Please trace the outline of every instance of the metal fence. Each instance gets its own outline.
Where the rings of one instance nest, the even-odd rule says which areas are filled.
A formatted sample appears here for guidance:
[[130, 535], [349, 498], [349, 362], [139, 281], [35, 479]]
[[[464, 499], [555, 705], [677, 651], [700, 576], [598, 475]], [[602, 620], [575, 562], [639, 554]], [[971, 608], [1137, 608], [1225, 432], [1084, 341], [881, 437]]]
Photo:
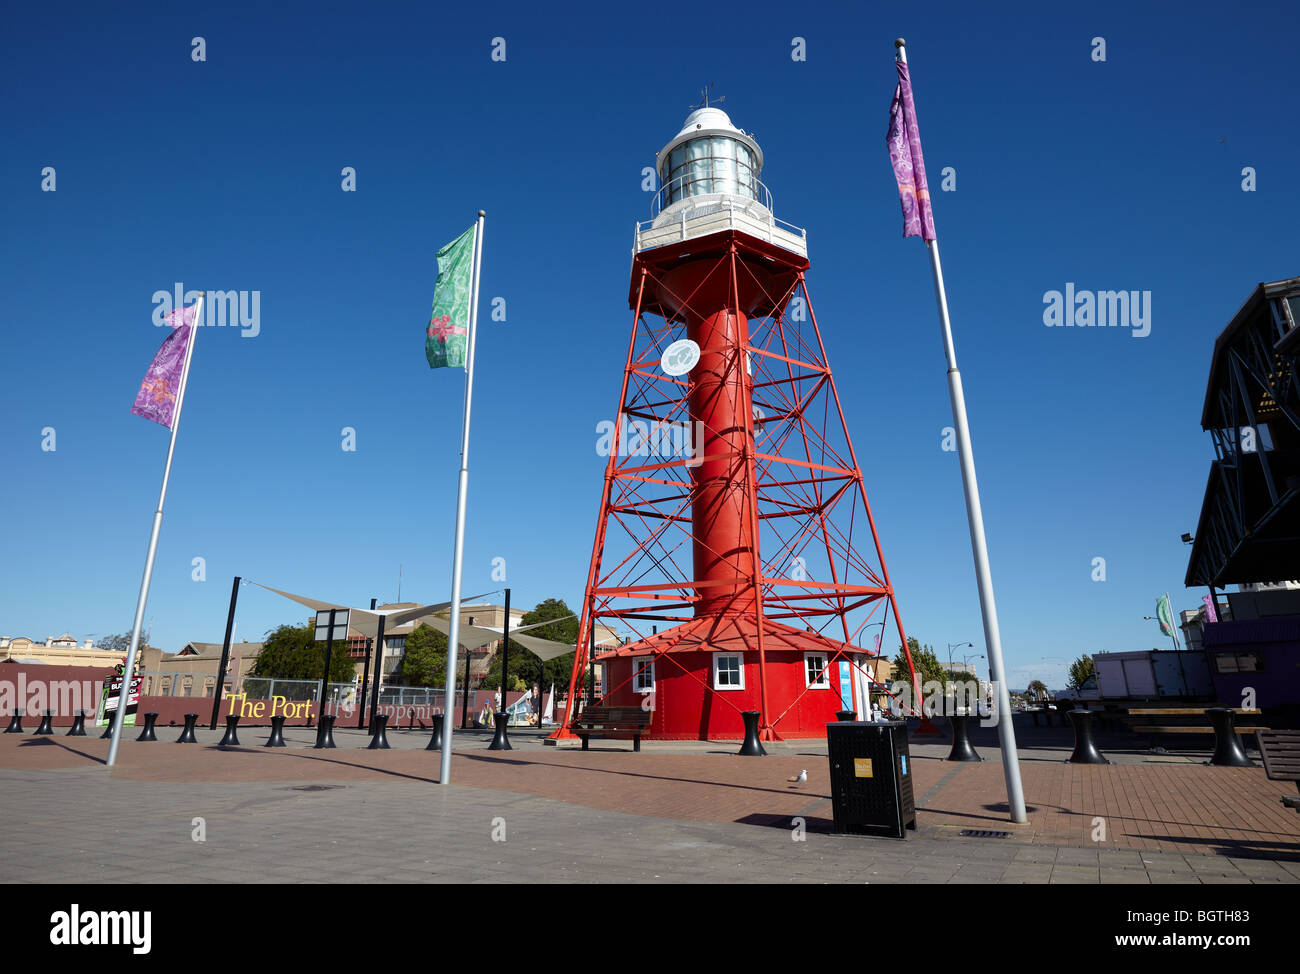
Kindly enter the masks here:
[[[270, 700], [278, 696], [290, 702], [320, 702], [322, 681], [248, 676], [229, 679], [223, 688], [223, 696], [243, 696], [248, 700]], [[380, 712], [388, 712], [395, 719], [404, 721], [414, 712], [419, 720], [443, 711], [445, 689], [381, 685], [378, 696]], [[151, 672], [140, 675], [154, 677], [153, 693], [157, 695], [212, 698], [212, 689], [198, 674], [189, 684], [185, 683], [186, 674]], [[468, 695], [458, 689], [454, 694], [453, 716], [458, 727], [463, 709], [471, 726], [477, 725], [484, 708], [497, 709], [495, 690], [471, 690]], [[325, 711], [346, 718], [355, 715], [360, 701], [360, 687], [352, 683], [331, 683], [328, 688]], [[531, 697], [524, 696], [509, 707], [511, 726], [525, 724], [533, 711]], [[367, 689], [365, 705], [369, 714], [372, 690]], [[160, 680], [165, 677], [169, 680], [166, 689], [162, 689]]]

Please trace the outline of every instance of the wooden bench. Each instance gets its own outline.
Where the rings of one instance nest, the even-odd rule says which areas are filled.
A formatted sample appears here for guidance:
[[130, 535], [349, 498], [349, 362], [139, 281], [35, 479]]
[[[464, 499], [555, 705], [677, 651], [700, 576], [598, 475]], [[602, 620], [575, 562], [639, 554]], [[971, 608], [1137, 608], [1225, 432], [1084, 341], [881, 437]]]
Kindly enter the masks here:
[[[1298, 792], [1300, 792], [1300, 730], [1259, 730], [1257, 739], [1267, 776], [1270, 780], [1291, 781], [1296, 783]], [[1282, 801], [1285, 806], [1300, 811], [1300, 793], [1293, 796], [1283, 796]]]
[[634, 751], [639, 752], [641, 737], [650, 724], [651, 713], [638, 706], [589, 706], [572, 721], [571, 730], [582, 739], [582, 750], [587, 751], [589, 739], [592, 735], [600, 738], [633, 739]]
[[[1163, 735], [1194, 734], [1215, 735], [1213, 725], [1187, 722], [1172, 724], [1158, 722], [1159, 718], [1185, 718], [1206, 717], [1209, 707], [1176, 707], [1128, 708], [1120, 719], [1131, 733], [1147, 735], [1148, 745], [1154, 745], [1155, 736]], [[1255, 724], [1245, 727], [1234, 727], [1234, 732], [1239, 735], [1252, 735], [1267, 728]], [[1260, 710], [1247, 708], [1225, 708], [1232, 710], [1235, 715], [1253, 718], [1260, 715]]]

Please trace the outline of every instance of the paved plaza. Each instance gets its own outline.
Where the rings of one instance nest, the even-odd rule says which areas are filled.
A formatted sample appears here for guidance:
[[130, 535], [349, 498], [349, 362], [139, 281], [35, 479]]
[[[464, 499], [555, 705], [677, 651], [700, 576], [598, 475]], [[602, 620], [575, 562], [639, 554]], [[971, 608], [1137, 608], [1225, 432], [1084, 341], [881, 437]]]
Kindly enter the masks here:
[[[134, 865], [125, 878], [140, 882], [729, 882], [1300, 883], [1300, 816], [1280, 805], [1287, 784], [1267, 781], [1262, 769], [1205, 768], [1201, 754], [1110, 753], [1111, 767], [1069, 765], [1052, 737], [1021, 750], [1029, 825], [1009, 825], [998, 752], [981, 746], [985, 763], [946, 763], [947, 744], [912, 743], [919, 830], [906, 840], [833, 834], [825, 742], [778, 743], [766, 758], [738, 758], [733, 743], [646, 743], [638, 755], [622, 742], [592, 742], [592, 749], [543, 746], [537, 732], [515, 731], [510, 752], [489, 752], [484, 732], [457, 733], [452, 786], [437, 785], [439, 754], [425, 751], [428, 731], [390, 730], [391, 751], [366, 750], [367, 734], [353, 729], [335, 730], [336, 750], [314, 750], [312, 729], [288, 728], [286, 749], [262, 748], [268, 728], [242, 728], [240, 748], [218, 749], [219, 732], [200, 728], [198, 745], [174, 744], [179, 728], [161, 728], [158, 744], [124, 740], [116, 768], [103, 766], [108, 743], [94, 738], [0, 736], [0, 808], [7, 826], [0, 844], [0, 878], [7, 882], [119, 882], [122, 853]], [[1010, 833], [998, 838], [964, 836], [963, 829]], [[804, 769], [807, 782], [789, 782]]]

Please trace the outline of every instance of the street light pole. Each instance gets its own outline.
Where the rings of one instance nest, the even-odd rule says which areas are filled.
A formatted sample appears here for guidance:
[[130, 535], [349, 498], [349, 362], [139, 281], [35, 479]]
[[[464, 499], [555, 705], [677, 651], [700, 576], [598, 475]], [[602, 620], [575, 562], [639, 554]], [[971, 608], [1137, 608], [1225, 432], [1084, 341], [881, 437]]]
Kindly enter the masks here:
[[973, 648], [973, 643], [969, 642], [963, 643], [948, 643], [948, 657], [949, 663], [948, 672], [951, 673], [953, 660], [952, 659], [952, 653], [954, 648], [958, 648], [964, 646], [968, 646]]

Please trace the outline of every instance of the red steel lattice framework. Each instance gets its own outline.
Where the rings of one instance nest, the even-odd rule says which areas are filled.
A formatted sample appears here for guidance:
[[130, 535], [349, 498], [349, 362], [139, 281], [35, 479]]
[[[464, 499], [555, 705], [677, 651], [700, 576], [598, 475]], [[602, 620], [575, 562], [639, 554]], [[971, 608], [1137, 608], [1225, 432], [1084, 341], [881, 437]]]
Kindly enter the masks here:
[[[797, 700], [769, 701], [766, 654], [774, 648], [826, 648], [829, 669], [850, 653], [875, 655], [857, 644], [865, 632], [894, 622], [917, 702], [921, 696], [878, 535], [806, 283], [807, 258], [739, 230], [731, 229], [638, 253], [634, 256], [629, 301], [634, 315], [616, 423], [601, 445], [609, 450], [602, 499], [584, 596], [566, 717], [552, 737], [569, 739], [598, 623], [631, 629], [646, 658], [674, 664], [673, 650], [731, 638], [756, 651], [761, 699], [760, 736], [780, 740], [779, 725]], [[700, 360], [687, 376], [672, 377], [660, 367], [667, 346], [688, 336], [700, 347]], [[602, 701], [629, 681], [604, 687]]]

